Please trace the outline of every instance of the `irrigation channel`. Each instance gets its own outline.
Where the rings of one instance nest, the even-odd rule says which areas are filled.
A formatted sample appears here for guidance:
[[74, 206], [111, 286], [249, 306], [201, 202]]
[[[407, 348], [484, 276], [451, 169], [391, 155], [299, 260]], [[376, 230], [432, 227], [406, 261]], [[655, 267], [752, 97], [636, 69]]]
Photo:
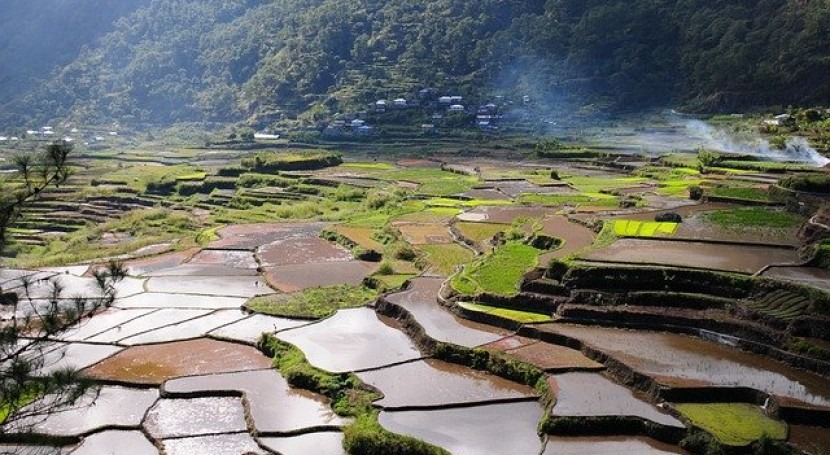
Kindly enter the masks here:
[[[766, 394], [782, 406], [826, 416], [830, 409], [830, 384], [824, 379], [721, 344], [681, 335], [554, 323], [537, 324], [521, 333], [462, 319], [438, 302], [445, 278], [425, 275], [411, 280], [406, 289], [384, 296], [375, 306], [341, 310], [319, 322], [251, 314], [240, 309], [250, 296], [331, 284], [361, 282], [374, 265], [353, 259], [347, 250], [317, 237], [324, 224], [231, 226], [222, 230], [220, 239], [205, 249], [165, 254], [126, 262], [130, 276], [118, 284], [119, 297], [114, 306], [60, 337], [47, 355], [46, 370], [70, 366], [82, 369], [101, 383], [100, 394], [42, 420], [18, 423], [20, 432], [30, 427], [35, 434], [53, 437], [60, 447], [23, 445], [0, 447], [31, 453], [150, 455], [243, 454], [343, 454], [343, 429], [352, 419], [336, 415], [325, 396], [293, 388], [254, 345], [264, 331], [299, 348], [313, 366], [334, 373], [351, 372], [383, 395], [374, 403], [381, 426], [395, 433], [410, 435], [458, 454], [564, 455], [590, 453], [660, 454], [681, 453], [675, 435], [685, 432], [688, 422], [661, 395], [620, 383], [621, 366], [656, 384], [660, 390], [741, 388]], [[426, 354], [438, 345], [460, 348], [484, 348], [544, 370], [548, 397], [540, 396], [540, 389]], [[626, 430], [620, 434], [561, 436], [537, 434], [540, 419], [608, 419], [617, 416], [659, 429], [650, 436]], [[94, 285], [87, 266], [3, 271], [0, 280], [7, 289], [22, 277], [59, 279], [69, 295], [90, 294]], [[799, 422], [791, 428], [791, 439], [811, 438], [812, 425]], [[43, 303], [50, 292], [46, 282], [36, 281], [33, 306]], [[592, 238], [575, 226], [570, 229], [589, 243]]]

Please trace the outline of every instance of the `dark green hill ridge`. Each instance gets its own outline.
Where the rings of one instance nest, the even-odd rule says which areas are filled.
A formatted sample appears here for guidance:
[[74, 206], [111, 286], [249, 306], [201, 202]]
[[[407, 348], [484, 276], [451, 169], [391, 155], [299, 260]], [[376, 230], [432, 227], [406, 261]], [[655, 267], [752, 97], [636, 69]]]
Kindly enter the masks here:
[[[2, 84], [0, 100], [15, 100], [0, 112], [0, 126], [10, 127], [14, 122], [68, 118], [88, 123], [164, 124], [182, 121], [249, 121], [263, 125], [282, 118], [359, 109], [375, 99], [412, 98], [420, 88], [433, 87], [441, 94], [455, 94], [482, 100], [496, 92], [516, 96], [526, 94], [553, 107], [575, 110], [588, 104], [604, 110], [631, 109], [671, 102], [710, 111], [723, 111], [761, 105], [820, 104], [830, 102], [830, 0], [546, 0], [138, 0], [98, 8], [103, 11], [127, 14], [130, 5], [147, 4], [116, 22], [111, 32], [104, 34], [103, 19], [80, 15], [57, 26], [47, 21], [12, 27], [7, 15], [0, 32], [0, 52], [21, 54], [24, 49], [52, 49], [42, 37], [56, 35], [87, 47], [68, 62], [69, 51], [48, 52], [37, 62], [19, 60], [26, 68], [11, 70], [6, 58], [0, 78], [43, 77], [50, 64], [60, 68], [45, 84]], [[19, 15], [31, 18], [44, 2], [14, 2]], [[87, 6], [102, 2], [75, 0]]]

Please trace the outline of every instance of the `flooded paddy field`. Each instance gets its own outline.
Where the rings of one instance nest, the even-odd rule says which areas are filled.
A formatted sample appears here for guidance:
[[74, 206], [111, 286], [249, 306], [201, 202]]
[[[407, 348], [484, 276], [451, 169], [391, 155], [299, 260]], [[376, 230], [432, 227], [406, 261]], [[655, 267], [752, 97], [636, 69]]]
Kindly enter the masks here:
[[377, 268], [377, 263], [351, 260], [319, 264], [306, 264], [265, 268], [265, 277], [270, 285], [283, 292], [293, 292], [309, 288], [327, 286], [339, 284], [358, 284]]
[[549, 436], [542, 455], [571, 455], [604, 454], [654, 455], [683, 454], [689, 453], [677, 447], [647, 438], [637, 437], [559, 437]]
[[505, 454], [533, 454], [541, 452], [542, 442], [535, 429], [543, 409], [535, 402], [514, 403], [486, 405], [452, 409], [422, 411], [381, 412], [379, 419], [384, 428], [397, 433], [413, 436], [444, 448], [456, 455]]
[[209, 332], [208, 335], [222, 339], [227, 339], [250, 344], [254, 344], [260, 337], [262, 333], [275, 333], [279, 331], [299, 327], [311, 323], [307, 321], [282, 318], [258, 314], [254, 314], [236, 322], [219, 327]]
[[[146, 412], [155, 403], [159, 396], [158, 391], [151, 389], [147, 390], [129, 389], [121, 387], [104, 387], [96, 394], [88, 394], [83, 397], [74, 405], [67, 409], [47, 415], [37, 414], [32, 418], [15, 423], [20, 428], [24, 428], [30, 425], [36, 425], [36, 433], [56, 436], [61, 435], [79, 436], [101, 428], [117, 426], [122, 428], [129, 427], [139, 428]], [[42, 403], [37, 402], [31, 405], [35, 409], [41, 407]], [[48, 396], [42, 400], [51, 400]]]
[[581, 259], [609, 262], [641, 264], [653, 264], [711, 269], [752, 274], [770, 264], [793, 263], [800, 261], [796, 250], [791, 249], [693, 242], [634, 239], [620, 239], [607, 247], [581, 255]]
[[[574, 455], [584, 453], [683, 454], [681, 449], [636, 436], [568, 437], [537, 435], [540, 418], [632, 416], [678, 428], [682, 423], [630, 389], [614, 382], [605, 367], [577, 350], [519, 336], [510, 331], [462, 319], [437, 301], [445, 281], [421, 263], [442, 253], [427, 246], [464, 248], [448, 229], [452, 223], [463, 233], [480, 234], [485, 256], [501, 247], [487, 243], [494, 233], [514, 229], [518, 237], [538, 233], [563, 239], [563, 247], [540, 256], [539, 264], [589, 250], [598, 235], [577, 221], [652, 220], [657, 212], [676, 211], [687, 220], [681, 235], [704, 239], [747, 240], [742, 234], [728, 234], [693, 223], [699, 213], [733, 207], [696, 203], [674, 193], [668, 196], [657, 180], [584, 164], [573, 165], [482, 162], [482, 171], [453, 182], [453, 174], [438, 172], [441, 162], [413, 160], [396, 164], [368, 163], [310, 173], [355, 193], [355, 200], [327, 200], [336, 187], [320, 186], [319, 194], [302, 201], [315, 209], [292, 214], [293, 199], [242, 210], [226, 206], [234, 189], [200, 199], [206, 207], [216, 203], [221, 212], [199, 207], [200, 230], [167, 242], [151, 256], [125, 261], [131, 277], [121, 283], [115, 305], [62, 336], [64, 354], [55, 350], [51, 358], [56, 366], [75, 365], [105, 386], [100, 409], [64, 421], [47, 421], [40, 431], [81, 437], [80, 445], [61, 449], [83, 455], [113, 449], [125, 454], [344, 454], [343, 440], [354, 420], [334, 414], [342, 403], [289, 385], [272, 360], [253, 347], [264, 332], [294, 346], [285, 355], [302, 366], [278, 364], [292, 384], [321, 379], [325, 392], [337, 397], [354, 377], [339, 373], [351, 372], [378, 395], [371, 403], [382, 427], [401, 435], [410, 435], [459, 454]], [[830, 388], [826, 380], [728, 347], [676, 335], [535, 323], [536, 327], [572, 336], [670, 387], [747, 386], [772, 393], [785, 405], [830, 408]], [[393, 286], [414, 275], [406, 289], [373, 293], [406, 310], [432, 340], [452, 344], [453, 364], [432, 358], [397, 323], [368, 307], [337, 311], [325, 320], [308, 321], [246, 313], [239, 309], [253, 296], [278, 293], [276, 300], [302, 290], [344, 283], [357, 285], [377, 271], [381, 263], [358, 261], [351, 250], [319, 237], [322, 228], [336, 230], [365, 248], [376, 249], [395, 270]], [[649, 262], [753, 273], [768, 263], [792, 261], [794, 251], [671, 241], [655, 242], [626, 239], [584, 255], [589, 259], [640, 263]], [[92, 282], [87, 265], [43, 268], [38, 271], [0, 269], [1, 286], [21, 276], [59, 277], [69, 292], [86, 291]], [[492, 369], [507, 365], [544, 375], [538, 390], [462, 364]], [[811, 270], [773, 267], [768, 274], [820, 284], [828, 277]], [[223, 226], [216, 231], [218, 239], [199, 247], [201, 232], [213, 234], [218, 218], [227, 223], [284, 218], [304, 221]], [[792, 442], [821, 441], [828, 429], [792, 425]], [[412, 262], [391, 257], [397, 247], [409, 247], [425, 254]], [[385, 208], [367, 210], [367, 196], [380, 192], [391, 199]], [[446, 276], [474, 259], [471, 252], [439, 271]], [[387, 228], [396, 228], [402, 235], [386, 245], [378, 240]], [[555, 407], [542, 409], [539, 394], [551, 388]], [[436, 200], [437, 194], [473, 198], [485, 201]], [[622, 199], [642, 196], [635, 208], [616, 205]], [[565, 295], [534, 294], [557, 305]], [[552, 180], [551, 170], [569, 173], [561, 182]], [[493, 366], [477, 362], [488, 357], [506, 364]], [[47, 297], [48, 284], [38, 283], [37, 293]], [[542, 293], [553, 280], [538, 280]], [[479, 166], [476, 161], [463, 164], [466, 171]], [[533, 200], [550, 206], [519, 205]], [[523, 196], [540, 192], [540, 199]], [[306, 178], [298, 173], [282, 177]]]
[[263, 450], [249, 434], [244, 432], [230, 434], [208, 435], [202, 436], [165, 439], [161, 441], [166, 455], [201, 455], [201, 454], [268, 455], [267, 451]]
[[141, 431], [115, 430], [108, 430], [88, 436], [87, 436], [79, 446], [71, 453], [75, 455], [98, 455], [108, 453], [116, 453], [120, 455], [158, 455], [158, 449], [147, 438]]
[[540, 328], [577, 339], [621, 361], [636, 370], [652, 377], [662, 384], [675, 387], [718, 386], [735, 386], [750, 387], [779, 397], [789, 404], [815, 406], [830, 408], [830, 382], [814, 374], [790, 368], [780, 363], [727, 346], [687, 336], [665, 333], [558, 324], [546, 324]]
[[160, 384], [167, 379], [184, 376], [263, 369], [271, 367], [271, 361], [254, 348], [233, 343], [204, 339], [152, 345], [131, 347], [85, 371], [94, 378], [144, 384]]
[[484, 346], [485, 348], [503, 352], [509, 356], [533, 365], [542, 370], [550, 372], [559, 372], [575, 370], [603, 370], [604, 366], [586, 357], [580, 351], [561, 346], [516, 336], [511, 336]]
[[315, 452], [321, 455], [346, 455], [347, 453], [343, 448], [343, 437], [342, 433], [336, 432], [317, 432], [294, 436], [278, 437], [264, 437], [260, 438], [260, 443], [265, 447], [282, 455], [304, 455], [308, 454], [309, 448], [314, 448]]
[[225, 391], [235, 391], [243, 394], [254, 426], [258, 432], [273, 433], [289, 433], [314, 427], [333, 426], [341, 426], [347, 421], [337, 416], [332, 410], [327, 399], [319, 395], [307, 391], [291, 389], [286, 381], [275, 369], [262, 370], [195, 376], [173, 379], [164, 383], [163, 388], [166, 396], [187, 395], [197, 393], [207, 394]]
[[314, 324], [277, 333], [279, 339], [297, 346], [306, 356], [312, 365], [331, 372], [346, 372], [380, 367], [401, 362], [420, 358], [421, 354], [408, 337], [401, 332], [393, 320], [376, 315], [374, 311], [368, 308], [339, 310], [334, 316]]
[[457, 365], [435, 360], [428, 360], [408, 363], [376, 370], [358, 373], [358, 378], [384, 392], [384, 397], [374, 403], [384, 408], [398, 408], [427, 407], [454, 404], [512, 400], [525, 398], [532, 399], [536, 396], [532, 387], [520, 385], [496, 376]]
[[507, 335], [507, 331], [483, 324], [479, 324], [456, 317], [438, 304], [437, 297], [445, 279], [420, 277], [412, 280], [408, 289], [385, 297], [389, 302], [399, 305], [409, 311], [412, 315], [425, 330], [427, 335], [434, 339], [470, 347], [478, 346], [495, 341]]
[[298, 237], [314, 237], [326, 225], [322, 223], [285, 223], [263, 224], [255, 224], [233, 225], [220, 229], [217, 233], [220, 239], [210, 243], [209, 247], [219, 249], [253, 249], [270, 243]]
[[659, 411], [657, 407], [636, 396], [631, 390], [612, 381], [604, 376], [594, 373], [566, 373], [552, 376], [548, 379], [551, 388], [557, 394], [557, 400], [551, 413], [556, 416], [631, 416], [640, 417], [664, 425], [676, 427], [684, 427], [683, 423], [671, 415]]
[[830, 270], [813, 267], [779, 267], [775, 266], [767, 269], [762, 275], [768, 277], [803, 283], [812, 286], [830, 291]]
[[173, 438], [211, 435], [246, 431], [247, 427], [241, 398], [231, 397], [207, 397], [205, 398], [177, 399], [162, 398], [148, 411], [144, 424], [149, 435], [157, 439]]

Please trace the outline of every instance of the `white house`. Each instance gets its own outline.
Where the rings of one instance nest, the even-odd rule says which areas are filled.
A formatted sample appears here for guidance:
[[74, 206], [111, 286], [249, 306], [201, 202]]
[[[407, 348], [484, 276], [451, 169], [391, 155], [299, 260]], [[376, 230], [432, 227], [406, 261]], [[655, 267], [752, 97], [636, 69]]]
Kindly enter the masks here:
[[449, 111], [452, 112], [464, 112], [465, 108], [463, 105], [458, 104], [454, 104], [450, 106]]
[[393, 101], [395, 107], [406, 107], [407, 105], [407, 100], [403, 98], [398, 98]]
[[448, 105], [452, 103], [452, 97], [448, 96], [440, 96], [438, 100], [439, 104], [444, 104]]
[[450, 99], [451, 103], [458, 104], [463, 100], [463, 98], [462, 96], [454, 95], [455, 96], [451, 96]]
[[9, 138], [5, 136], [0, 136], [0, 142], [3, 142], [8, 141]]
[[365, 125], [365, 120], [359, 119], [355, 119], [351, 121], [351, 127], [356, 128], [357, 128], [361, 127]]
[[385, 111], [387, 107], [387, 101], [385, 100], [379, 100], [375, 102], [375, 108], [376, 112], [385, 112]]

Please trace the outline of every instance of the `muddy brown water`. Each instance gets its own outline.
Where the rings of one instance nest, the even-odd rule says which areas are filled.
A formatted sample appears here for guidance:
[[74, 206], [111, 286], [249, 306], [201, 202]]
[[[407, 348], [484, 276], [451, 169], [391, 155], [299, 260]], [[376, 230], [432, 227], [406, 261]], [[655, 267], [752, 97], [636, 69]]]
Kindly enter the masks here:
[[532, 364], [541, 369], [547, 371], [579, 369], [602, 370], [604, 366], [586, 357], [579, 351], [565, 347], [533, 340], [533, 342], [511, 347], [509, 343], [500, 343], [487, 346], [504, 352], [508, 355], [522, 361]]
[[556, 416], [637, 416], [660, 424], [677, 427], [684, 427], [682, 422], [668, 414], [660, 412], [658, 408], [639, 397], [626, 387], [622, 386], [599, 374], [593, 373], [566, 373], [549, 377], [548, 381], [557, 398], [552, 414]]
[[[22, 428], [32, 425], [33, 431], [41, 434], [71, 436], [81, 435], [103, 427], [139, 427], [146, 412], [155, 403], [159, 396], [158, 390], [152, 389], [131, 389], [120, 387], [102, 387], [97, 395], [90, 392], [82, 398], [74, 405], [60, 412], [54, 412], [46, 416], [42, 414], [14, 423]], [[48, 403], [52, 400], [47, 396], [34, 405], [40, 407], [44, 401]]]
[[779, 263], [791, 263], [799, 261], [797, 252], [791, 249], [706, 243], [700, 242], [664, 241], [637, 239], [620, 239], [607, 247], [581, 255], [582, 259], [625, 263], [654, 264], [702, 268], [751, 274], [758, 271], [768, 264]]
[[830, 291], [830, 270], [812, 267], [771, 267], [763, 273], [763, 276], [798, 282], [820, 288]]
[[296, 346], [301, 349], [310, 363], [315, 366], [331, 372], [344, 372], [379, 367], [399, 362], [420, 358], [421, 354], [411, 341], [400, 329], [394, 320], [376, 315], [371, 308], [359, 308], [339, 311], [333, 316], [318, 323], [277, 333], [277, 337]]
[[468, 347], [472, 347], [495, 341], [507, 335], [507, 331], [493, 327], [457, 318], [438, 304], [437, 297], [443, 282], [443, 278], [426, 278], [422, 277], [411, 280], [410, 287], [406, 290], [387, 296], [387, 300], [401, 306], [410, 312], [415, 319], [423, 326], [428, 336], [437, 340], [456, 344]]
[[801, 449], [809, 453], [816, 455], [821, 454], [830, 453], [830, 428], [804, 425], [795, 425], [789, 424], [789, 441]]
[[579, 224], [572, 222], [565, 217], [560, 215], [555, 215], [545, 218], [542, 222], [542, 233], [564, 240], [564, 244], [559, 248], [543, 255], [540, 259], [540, 264], [546, 264], [552, 259], [557, 258], [562, 258], [581, 250], [592, 244], [595, 238], [594, 232], [587, 228]]
[[149, 384], [159, 384], [170, 378], [193, 375], [263, 369], [271, 367], [271, 360], [254, 348], [238, 344], [206, 339], [200, 339], [155, 345], [131, 347], [85, 371], [94, 378]]
[[107, 454], [130, 455], [156, 455], [160, 452], [146, 437], [142, 432], [138, 431], [114, 430], [109, 430], [87, 436], [76, 450], [71, 453], [74, 455], [96, 455]]
[[279, 438], [273, 437], [264, 437], [259, 440], [263, 446], [282, 455], [308, 455], [310, 448], [313, 448], [315, 454], [324, 455], [346, 455], [347, 453], [343, 448], [343, 434], [338, 432], [319, 432]]
[[436, 360], [425, 360], [357, 374], [360, 379], [382, 391], [385, 397], [375, 402], [379, 406], [392, 408], [397, 407], [423, 407], [467, 403], [479, 403], [496, 400], [531, 398], [535, 396], [534, 389], [493, 375], [465, 367]]
[[356, 285], [361, 283], [363, 279], [377, 268], [378, 264], [361, 261], [349, 261], [347, 262], [335, 262], [315, 264], [306, 264], [275, 267], [269, 267], [265, 269], [265, 276], [269, 284], [283, 292], [293, 292], [313, 287], [328, 286], [340, 284], [347, 284]]
[[257, 432], [291, 432], [318, 426], [340, 426], [347, 422], [335, 414], [324, 397], [307, 391], [291, 388], [283, 377], [275, 370], [259, 370], [253, 371], [188, 377], [169, 380], [163, 386], [164, 391], [172, 395], [198, 392], [207, 393], [218, 391], [237, 391], [244, 394], [249, 405], [250, 414]]
[[547, 441], [545, 449], [542, 455], [572, 455], [605, 454], [647, 455], [688, 454], [678, 447], [663, 443], [645, 437], [556, 437], [550, 436]]
[[444, 448], [456, 455], [502, 455], [506, 454], [527, 455], [537, 454], [541, 451], [542, 443], [536, 432], [536, 425], [543, 411], [537, 402], [522, 402], [518, 403], [486, 405], [452, 409], [427, 411], [380, 412], [379, 421], [384, 428], [393, 432], [413, 436]]
[[537, 326], [543, 330], [563, 334], [583, 341], [589, 345], [614, 357], [638, 371], [653, 377], [662, 384], [679, 387], [690, 386], [740, 386], [754, 388], [793, 401], [830, 408], [830, 382], [814, 374], [790, 368], [778, 362], [724, 345], [678, 334], [559, 324], [554, 323]]
[[256, 269], [258, 265], [252, 253], [247, 251], [227, 250], [201, 250], [188, 261], [189, 264], [214, 265], [219, 265], [231, 268], [250, 269]]

